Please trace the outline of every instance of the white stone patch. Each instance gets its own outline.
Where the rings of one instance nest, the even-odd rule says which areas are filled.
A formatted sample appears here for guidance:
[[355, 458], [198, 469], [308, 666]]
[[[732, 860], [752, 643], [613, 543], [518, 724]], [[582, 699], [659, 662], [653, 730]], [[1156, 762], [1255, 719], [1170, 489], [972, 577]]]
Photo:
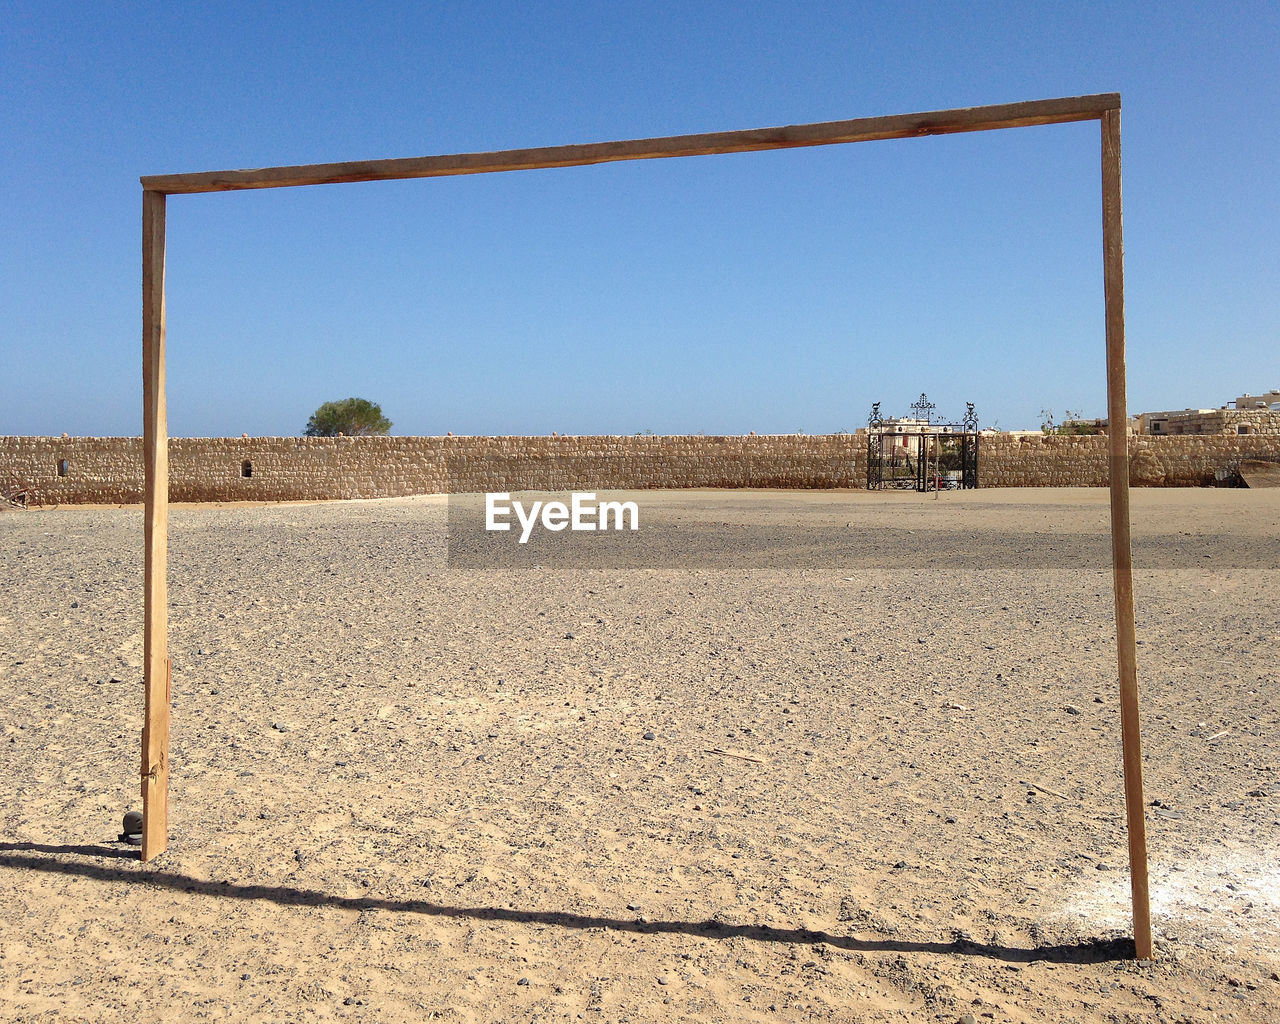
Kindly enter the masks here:
[[[1150, 893], [1153, 928], [1157, 936], [1176, 938], [1224, 951], [1244, 944], [1280, 963], [1280, 852], [1237, 849], [1229, 851], [1204, 850], [1196, 857], [1185, 857], [1173, 864], [1150, 863]], [[1097, 877], [1089, 871], [1084, 882], [1077, 881], [1056, 917], [1071, 919], [1083, 933], [1131, 928], [1130, 880], [1126, 869]]]

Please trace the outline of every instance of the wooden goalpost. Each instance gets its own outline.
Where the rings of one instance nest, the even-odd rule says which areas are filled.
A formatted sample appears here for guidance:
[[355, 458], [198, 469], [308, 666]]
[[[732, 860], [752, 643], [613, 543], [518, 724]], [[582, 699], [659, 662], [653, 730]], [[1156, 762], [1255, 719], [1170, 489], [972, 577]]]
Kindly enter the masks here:
[[145, 469], [144, 667], [145, 715], [142, 737], [143, 861], [152, 859], [166, 850], [171, 688], [167, 611], [168, 503], [168, 438], [165, 391], [165, 224], [167, 195], [470, 174], [586, 165], [616, 161], [750, 152], [1097, 120], [1101, 128], [1102, 226], [1112, 554], [1124, 779], [1135, 952], [1140, 960], [1152, 957], [1138, 696], [1130, 524], [1123, 293], [1123, 255], [1120, 146], [1120, 95], [1114, 93], [770, 128], [495, 152], [164, 175], [143, 176], [142, 237], [144, 461]]

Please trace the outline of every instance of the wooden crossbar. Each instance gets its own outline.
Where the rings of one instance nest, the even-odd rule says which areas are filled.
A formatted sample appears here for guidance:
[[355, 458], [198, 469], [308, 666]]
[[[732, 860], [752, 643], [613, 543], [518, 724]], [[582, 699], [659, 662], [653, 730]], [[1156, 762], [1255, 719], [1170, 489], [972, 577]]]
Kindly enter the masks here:
[[619, 161], [726, 154], [938, 135], [1101, 119], [1105, 111], [1120, 109], [1119, 93], [1096, 95], [758, 129], [491, 152], [147, 176], [141, 178], [143, 189], [168, 194], [180, 194], [460, 175], [587, 165]]

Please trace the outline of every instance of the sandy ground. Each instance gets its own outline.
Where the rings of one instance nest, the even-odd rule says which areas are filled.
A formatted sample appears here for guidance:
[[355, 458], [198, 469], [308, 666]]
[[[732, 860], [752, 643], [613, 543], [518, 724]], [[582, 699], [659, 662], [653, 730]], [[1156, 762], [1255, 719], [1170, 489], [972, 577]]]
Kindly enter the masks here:
[[[171, 850], [148, 865], [115, 840], [123, 810], [136, 806], [141, 708], [141, 512], [130, 508], [0, 513], [0, 1020], [757, 1021], [1280, 1021], [1280, 633], [1275, 589], [1280, 556], [1280, 491], [1135, 491], [1139, 656], [1158, 961], [1131, 961], [1105, 491], [1016, 491], [921, 496], [831, 492], [641, 493], [644, 537], [677, 527], [730, 538], [679, 567], [668, 553], [648, 568], [474, 570], [445, 563], [445, 504], [438, 497], [275, 507], [173, 509], [171, 578], [174, 703]], [[779, 538], [763, 569], [729, 559], [736, 530]]]

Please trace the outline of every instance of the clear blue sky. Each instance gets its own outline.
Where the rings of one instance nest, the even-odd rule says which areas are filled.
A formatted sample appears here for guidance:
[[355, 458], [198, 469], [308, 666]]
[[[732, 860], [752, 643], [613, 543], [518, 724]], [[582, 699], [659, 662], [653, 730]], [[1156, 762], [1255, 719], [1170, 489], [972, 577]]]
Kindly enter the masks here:
[[[1109, 91], [1122, 92], [1130, 410], [1209, 406], [1280, 385], [1280, 4], [1246, 3], [535, 3], [0, 3], [0, 434], [140, 434], [140, 174], [473, 151], [756, 127]], [[1037, 426], [1041, 407], [1104, 414], [1098, 126], [1092, 123], [905, 141], [470, 177], [169, 198], [169, 423], [173, 435], [297, 434], [320, 401], [356, 394], [380, 402], [398, 433], [824, 432], [858, 427], [876, 399], [898, 414], [923, 390], [948, 414], [974, 400], [986, 425]]]

